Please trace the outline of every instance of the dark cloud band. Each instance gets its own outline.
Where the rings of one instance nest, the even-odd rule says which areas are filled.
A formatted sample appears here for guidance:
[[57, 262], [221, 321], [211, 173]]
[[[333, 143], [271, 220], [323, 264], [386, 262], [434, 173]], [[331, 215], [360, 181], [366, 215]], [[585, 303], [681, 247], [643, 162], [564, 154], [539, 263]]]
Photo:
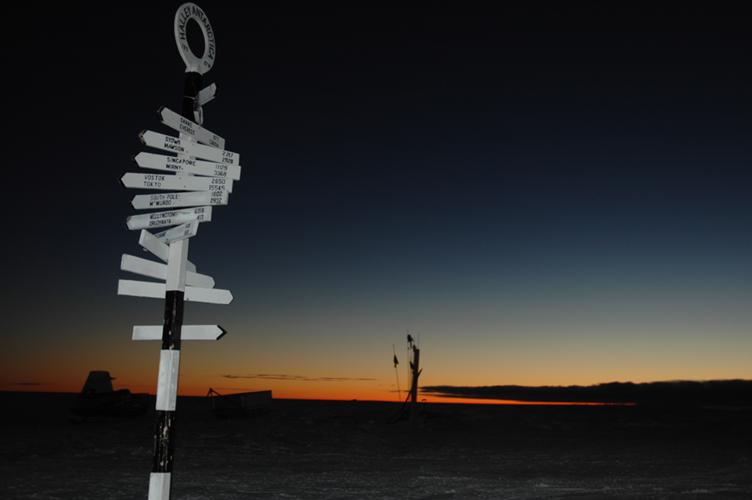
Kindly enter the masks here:
[[617, 382], [586, 386], [541, 386], [537, 387], [515, 386], [485, 386], [479, 387], [457, 386], [427, 386], [421, 388], [421, 393], [450, 398], [467, 398], [551, 402], [595, 402], [618, 403], [683, 403], [687, 404], [700, 403], [752, 403], [752, 380], [715, 380], [713, 381], [675, 381], [644, 383]]
[[375, 381], [378, 379], [368, 378], [346, 377], [308, 377], [299, 375], [285, 374], [253, 374], [243, 375], [225, 374], [221, 377], [229, 379], [254, 379], [267, 380], [290, 381], [319, 382], [334, 382], [357, 381]]

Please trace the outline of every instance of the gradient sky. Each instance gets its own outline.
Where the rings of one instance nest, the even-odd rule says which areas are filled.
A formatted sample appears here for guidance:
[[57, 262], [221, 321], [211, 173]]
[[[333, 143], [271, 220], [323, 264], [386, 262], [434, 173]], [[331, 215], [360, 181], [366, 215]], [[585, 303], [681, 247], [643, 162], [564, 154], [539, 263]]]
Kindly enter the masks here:
[[[734, 12], [635, 10], [509, 10], [498, 15], [434, 10], [310, 11], [244, 9], [233, 3], [202, 3], [217, 35], [217, 60], [205, 81], [218, 83], [218, 98], [205, 107], [205, 126], [227, 139], [227, 148], [240, 153], [244, 172], [229, 201], [190, 243], [190, 259], [236, 297], [230, 306], [187, 304], [185, 324], [222, 324], [230, 333], [219, 342], [185, 342], [181, 366], [181, 393], [272, 389], [276, 397], [392, 398], [396, 378], [391, 363], [393, 343], [405, 368], [405, 331], [421, 335], [423, 385], [565, 384], [680, 379], [752, 378], [752, 87], [750, 18]], [[136, 136], [143, 128], [168, 133], [155, 114], [162, 104], [179, 111], [184, 68], [175, 47], [171, 26], [177, 2], [130, 4], [127, 9], [69, 7], [11, 13], [17, 32], [6, 33], [4, 173], [10, 196], [3, 231], [3, 339], [0, 390], [78, 391], [90, 369], [109, 369], [118, 387], [154, 391], [160, 344], [130, 341], [132, 324], [161, 324], [162, 301], [116, 296], [117, 278], [139, 279], [118, 270], [121, 253], [145, 256], [125, 224], [134, 192], [119, 185], [122, 173], [139, 170], [129, 158], [143, 149]]]

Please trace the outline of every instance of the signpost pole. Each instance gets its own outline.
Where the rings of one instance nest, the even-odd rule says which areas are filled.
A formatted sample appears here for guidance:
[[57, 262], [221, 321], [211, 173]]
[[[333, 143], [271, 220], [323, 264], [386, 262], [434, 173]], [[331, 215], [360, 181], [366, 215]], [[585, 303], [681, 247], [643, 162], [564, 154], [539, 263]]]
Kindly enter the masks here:
[[[156, 402], [156, 422], [154, 434], [154, 454], [149, 486], [149, 500], [168, 500], [171, 496], [171, 479], [176, 419], [176, 404], [179, 374], [180, 354], [185, 292], [186, 266], [190, 239], [182, 239], [169, 243], [169, 253], [167, 268], [164, 317]], [[201, 121], [201, 113], [198, 97], [202, 82], [202, 74], [196, 71], [186, 71], [181, 113], [185, 119]], [[180, 133], [180, 141], [193, 142], [193, 138], [186, 134]], [[177, 157], [188, 157], [179, 153]]]
[[181, 330], [182, 325], [185, 283], [185, 271], [189, 239], [172, 242], [169, 247], [165, 299], [164, 322], [162, 334], [156, 404], [156, 421], [154, 435], [154, 456], [149, 485], [149, 500], [168, 500], [170, 496], [171, 477], [173, 462], [173, 450], [175, 430], [176, 403], [180, 358]]
[[[164, 321], [162, 326], [136, 326], [133, 330], [133, 340], [162, 340], [156, 393], [153, 460], [148, 491], [148, 500], [170, 500], [171, 493], [176, 420], [176, 406], [180, 366], [181, 340], [217, 340], [227, 333], [220, 325], [187, 325], [183, 336], [183, 313], [185, 300], [227, 305], [233, 299], [230, 290], [214, 289], [214, 279], [210, 276], [197, 273], [195, 265], [188, 260], [189, 240], [196, 235], [199, 223], [211, 221], [212, 205], [226, 205], [233, 181], [240, 178], [239, 154], [223, 149], [226, 140], [203, 127], [203, 104], [213, 99], [216, 91], [216, 85], [201, 89], [204, 74], [212, 68], [216, 53], [214, 33], [206, 15], [198, 5], [189, 2], [181, 5], [175, 15], [174, 32], [178, 50], [186, 66], [181, 115], [164, 108], [158, 110], [163, 123], [179, 132], [179, 137], [169, 136], [146, 130], [138, 136], [145, 145], [177, 154], [160, 155], [141, 153], [134, 158], [141, 168], [167, 171], [177, 175], [126, 173], [121, 180], [124, 187], [145, 190], [176, 190], [182, 192], [135, 196], [131, 204], [137, 209], [166, 208], [170, 210], [136, 215], [127, 218], [126, 225], [131, 230], [142, 229], [138, 243], [166, 264], [124, 254], [121, 260], [121, 270], [150, 277], [165, 282], [118, 280], [118, 294], [164, 299]], [[201, 30], [204, 38], [204, 51], [202, 55], [194, 55], [188, 43], [188, 26], [193, 20]], [[154, 234], [146, 230], [163, 227], [169, 228]]]
[[[181, 331], [183, 319], [187, 255], [189, 246], [189, 238], [170, 242], [167, 266], [164, 318], [157, 389], [156, 420], [154, 435], [154, 455], [149, 487], [149, 500], [166, 500], [170, 498], [170, 490], [176, 418], [176, 403], [178, 383], [181, 341]], [[194, 72], [186, 72], [185, 88], [181, 115], [192, 121], [198, 105], [196, 100], [201, 86], [201, 74]], [[188, 135], [180, 134], [181, 140], [192, 141]]]

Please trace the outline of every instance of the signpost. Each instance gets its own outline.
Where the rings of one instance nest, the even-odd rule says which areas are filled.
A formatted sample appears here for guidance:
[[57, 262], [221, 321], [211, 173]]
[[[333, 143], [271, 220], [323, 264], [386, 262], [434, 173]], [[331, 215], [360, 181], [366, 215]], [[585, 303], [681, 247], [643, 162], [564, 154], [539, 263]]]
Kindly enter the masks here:
[[215, 162], [236, 165], [240, 165], [240, 158], [239, 154], [225, 150], [192, 142], [188, 136], [182, 136], [178, 138], [147, 130], [142, 132], [139, 136], [143, 144], [154, 148], [208, 160]]
[[206, 222], [211, 221], [212, 206], [203, 206], [189, 209], [172, 210], [131, 216], [126, 219], [127, 227], [132, 230], [170, 226], [181, 224], [195, 220], [202, 222]]
[[[167, 272], [167, 265], [127, 254], [123, 254], [121, 260], [121, 270], [145, 276], [162, 280], [166, 280]], [[215, 283], [211, 276], [201, 274], [190, 271], [186, 271], [186, 284], [193, 286], [198, 286], [208, 288], [213, 288]]]
[[[199, 224], [212, 221], [212, 206], [227, 205], [233, 181], [240, 178], [240, 156], [236, 153], [225, 150], [225, 139], [203, 127], [203, 105], [213, 100], [216, 94], [216, 85], [212, 84], [202, 90], [203, 75], [213, 67], [216, 53], [214, 33], [207, 17], [201, 8], [191, 2], [178, 7], [174, 23], [174, 32], [178, 50], [186, 66], [184, 95], [180, 115], [163, 106], [158, 112], [162, 123], [180, 134], [176, 137], [147, 130], [138, 135], [145, 146], [167, 151], [168, 155], [141, 152], [133, 158], [140, 168], [165, 171], [170, 173], [126, 173], [120, 180], [125, 187], [133, 189], [183, 191], [177, 192], [136, 195], [132, 201], [133, 208], [139, 210], [166, 208], [171, 210], [135, 215], [127, 218], [127, 228], [140, 231], [139, 245], [165, 263], [124, 254], [121, 260], [121, 270], [159, 280], [155, 281], [118, 280], [118, 294], [142, 297], [164, 299], [164, 322], [162, 326], [133, 326], [132, 340], [161, 340], [161, 345], [156, 402], [156, 424], [154, 434], [154, 455], [149, 484], [148, 500], [166, 500], [170, 498], [173, 461], [175, 418], [181, 347], [182, 340], [218, 340], [227, 333], [218, 325], [182, 325], [185, 300], [227, 305], [233, 300], [229, 290], [214, 289], [214, 278], [196, 272], [196, 266], [187, 259], [190, 238], [196, 236]], [[193, 53], [187, 41], [188, 21], [195, 21], [201, 29], [204, 39], [204, 53], [200, 56]], [[146, 229], [163, 227], [167, 230], [153, 234]]]
[[223, 191], [198, 191], [194, 192], [172, 193], [165, 193], [146, 195], [135, 195], [131, 203], [134, 209], [138, 210], [159, 208], [182, 207], [187, 207], [199, 205], [227, 205], [229, 196], [227, 192]]
[[130, 188], [152, 190], [178, 190], [193, 191], [226, 190], [231, 193], [232, 180], [226, 177], [202, 177], [187, 175], [150, 174], [134, 173], [126, 173], [121, 178], [121, 182], [125, 187]]
[[241, 166], [233, 165], [225, 163], [219, 163], [174, 156], [170, 156], [144, 152], [140, 152], [134, 158], [135, 162], [142, 168], [169, 171], [178, 173], [183, 172], [202, 176], [223, 177], [227, 177], [237, 181], [240, 177]]
[[201, 90], [198, 95], [199, 106], [202, 106], [207, 103], [214, 99], [216, 94], [216, 86], [213, 82], [212, 84]]
[[[118, 282], [118, 295], [124, 295], [151, 298], [164, 298], [166, 292], [171, 291], [165, 287], [171, 285], [162, 283], [120, 279]], [[232, 301], [233, 297], [230, 291], [221, 289], [193, 287], [183, 285], [183, 290], [181, 296], [184, 301], [198, 302], [220, 304], [228, 304]]]
[[209, 145], [220, 149], [224, 149], [225, 140], [219, 136], [202, 127], [198, 124], [184, 117], [165, 107], [161, 107], [159, 113], [162, 119], [162, 123], [175, 130], [190, 136], [200, 143]]
[[160, 232], [153, 235], [161, 241], [168, 244], [174, 241], [185, 239], [195, 236], [197, 234], [198, 226], [198, 220], [194, 220], [190, 222], [182, 224]]
[[[227, 333], [223, 328], [217, 325], [182, 325], [181, 340], [218, 340]], [[151, 326], [133, 326], [132, 340], [142, 341], [145, 340], [161, 340], [163, 327], [160, 325], [155, 325]]]
[[[142, 230], [139, 239], [139, 245], [165, 262], [168, 262], [169, 250], [169, 246], [163, 242], [157, 237], [146, 230]], [[196, 271], [196, 267], [191, 261], [186, 261], [186, 269], [190, 271]]]

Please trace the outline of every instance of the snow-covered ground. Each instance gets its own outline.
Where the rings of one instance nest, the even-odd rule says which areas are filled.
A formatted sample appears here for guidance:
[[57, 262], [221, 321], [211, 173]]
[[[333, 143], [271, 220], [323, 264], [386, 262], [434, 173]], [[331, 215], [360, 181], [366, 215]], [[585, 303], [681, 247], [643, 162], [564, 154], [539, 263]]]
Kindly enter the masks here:
[[[415, 498], [491, 498], [752, 498], [752, 409], [673, 410], [617, 407], [524, 407], [426, 404], [418, 422], [392, 421], [398, 405], [383, 403], [351, 402], [275, 401], [268, 416], [242, 419], [215, 419], [203, 398], [184, 398], [179, 401], [173, 488], [173, 499], [315, 498]], [[3, 415], [0, 437], [0, 499], [145, 499], [151, 463], [153, 416], [149, 414], [132, 419], [73, 422], [67, 417], [73, 396], [12, 393], [0, 393]]]

